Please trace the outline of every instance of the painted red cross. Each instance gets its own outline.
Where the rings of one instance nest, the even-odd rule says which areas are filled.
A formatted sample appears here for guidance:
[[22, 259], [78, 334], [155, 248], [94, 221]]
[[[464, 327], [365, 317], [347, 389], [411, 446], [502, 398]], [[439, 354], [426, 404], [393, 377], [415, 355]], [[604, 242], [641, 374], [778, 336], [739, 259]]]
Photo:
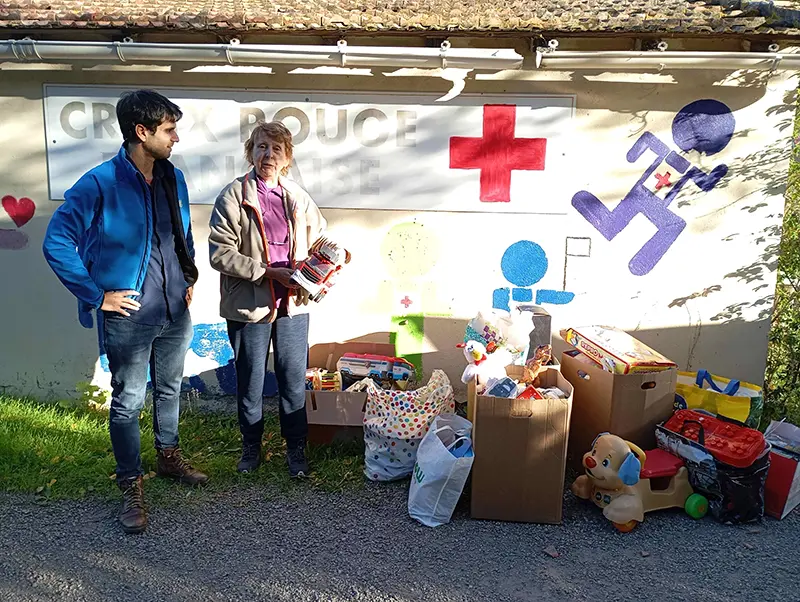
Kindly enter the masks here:
[[663, 187], [667, 187], [672, 185], [672, 182], [668, 181], [671, 175], [671, 172], [667, 171], [664, 175], [656, 173], [655, 178], [656, 176], [657, 183], [654, 189], [657, 191]]
[[483, 105], [483, 138], [454, 136], [450, 138], [450, 169], [480, 169], [480, 202], [510, 202], [511, 170], [545, 170], [546, 138], [515, 138], [516, 105]]
[[404, 296], [406, 297], [399, 302], [407, 309], [413, 302], [408, 296]]

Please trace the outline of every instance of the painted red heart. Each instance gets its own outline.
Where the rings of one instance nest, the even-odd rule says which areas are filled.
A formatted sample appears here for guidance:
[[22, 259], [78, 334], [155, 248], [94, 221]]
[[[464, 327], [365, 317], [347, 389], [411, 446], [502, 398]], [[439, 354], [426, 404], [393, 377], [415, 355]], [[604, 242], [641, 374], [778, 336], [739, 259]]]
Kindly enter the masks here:
[[2, 206], [11, 218], [17, 227], [20, 228], [26, 224], [33, 216], [35, 212], [35, 205], [33, 201], [26, 197], [18, 199], [10, 195], [2, 197]]

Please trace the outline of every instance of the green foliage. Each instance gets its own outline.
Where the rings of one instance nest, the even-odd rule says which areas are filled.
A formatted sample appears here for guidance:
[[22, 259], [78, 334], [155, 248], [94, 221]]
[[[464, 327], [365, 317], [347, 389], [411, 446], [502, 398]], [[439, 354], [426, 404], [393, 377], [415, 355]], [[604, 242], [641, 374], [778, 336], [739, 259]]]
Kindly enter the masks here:
[[79, 401], [80, 405], [87, 406], [94, 408], [103, 406], [110, 401], [110, 392], [98, 386], [86, 381], [77, 382], [76, 390], [79, 394]]
[[[768, 354], [765, 393], [766, 398], [765, 417], [762, 421], [762, 426], [768, 425], [770, 419], [785, 419], [800, 426], [800, 162], [800, 145], [794, 147], [789, 174], [780, 255], [778, 265], [778, 278]], [[794, 136], [795, 144], [800, 138], [800, 119], [795, 115]]]

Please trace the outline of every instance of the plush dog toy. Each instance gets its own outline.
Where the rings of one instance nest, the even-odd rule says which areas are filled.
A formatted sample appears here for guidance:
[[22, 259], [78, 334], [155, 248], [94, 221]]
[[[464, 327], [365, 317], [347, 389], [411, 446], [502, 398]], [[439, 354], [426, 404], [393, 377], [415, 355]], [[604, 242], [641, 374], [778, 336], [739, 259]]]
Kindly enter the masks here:
[[628, 532], [643, 520], [644, 514], [653, 511], [671, 508], [683, 508], [690, 517], [697, 519], [702, 518], [708, 510], [708, 501], [703, 495], [694, 492], [689, 480], [688, 469], [680, 458], [664, 450], [658, 448], [648, 451], [649, 460], [639, 447], [614, 435], [603, 433], [595, 439], [591, 451], [584, 455], [583, 464], [586, 474], [578, 477], [571, 487], [576, 496], [591, 500], [602, 509], [605, 517], [612, 521], [619, 531]]
[[584, 455], [583, 460], [585, 474], [578, 477], [571, 487], [572, 493], [583, 499], [590, 499], [599, 507], [603, 509], [604, 516], [616, 524], [624, 525], [632, 521], [643, 522], [645, 509], [640, 491], [635, 487], [639, 483], [641, 469], [646, 460], [645, 453], [637, 446], [613, 434], [602, 433], [595, 440], [591, 450]]

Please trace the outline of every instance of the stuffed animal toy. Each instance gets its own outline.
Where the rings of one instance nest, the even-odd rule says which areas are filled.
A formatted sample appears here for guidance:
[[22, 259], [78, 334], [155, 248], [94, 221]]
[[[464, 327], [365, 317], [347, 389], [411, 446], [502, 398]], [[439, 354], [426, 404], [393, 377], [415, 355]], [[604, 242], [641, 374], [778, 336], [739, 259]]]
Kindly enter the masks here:
[[486, 347], [480, 341], [471, 340], [458, 344], [457, 348], [463, 348], [465, 357], [468, 363], [462, 375], [461, 381], [466, 384], [475, 378], [479, 389], [483, 388], [491, 378], [501, 379], [506, 376], [506, 366], [512, 363], [512, 355], [507, 350], [495, 347], [492, 353], [488, 353]]
[[[701, 518], [708, 510], [708, 502], [701, 494], [694, 494], [688, 478], [688, 472], [681, 459], [661, 449], [652, 450], [646, 453], [637, 446], [613, 434], [601, 433], [595, 440], [591, 450], [583, 456], [585, 474], [578, 477], [570, 488], [578, 498], [589, 499], [602, 509], [605, 517], [611, 521], [618, 530], [626, 533], [643, 521], [645, 513], [673, 507], [683, 507], [692, 518]], [[652, 487], [652, 479], [657, 477], [668, 482], [667, 486]]]
[[523, 369], [523, 374], [519, 382], [537, 387], [539, 386], [539, 376], [541, 372], [545, 370], [547, 365], [550, 363], [552, 356], [552, 349], [551, 345], [540, 345], [535, 351], [532, 357], [526, 363]]
[[595, 439], [591, 450], [584, 455], [583, 460], [585, 474], [578, 477], [571, 487], [572, 492], [578, 497], [591, 500], [599, 507], [603, 509], [604, 516], [616, 524], [624, 524], [632, 520], [640, 522], [644, 521], [644, 509], [641, 497], [634, 486], [639, 482], [644, 453], [636, 446], [615, 435], [604, 433]]

